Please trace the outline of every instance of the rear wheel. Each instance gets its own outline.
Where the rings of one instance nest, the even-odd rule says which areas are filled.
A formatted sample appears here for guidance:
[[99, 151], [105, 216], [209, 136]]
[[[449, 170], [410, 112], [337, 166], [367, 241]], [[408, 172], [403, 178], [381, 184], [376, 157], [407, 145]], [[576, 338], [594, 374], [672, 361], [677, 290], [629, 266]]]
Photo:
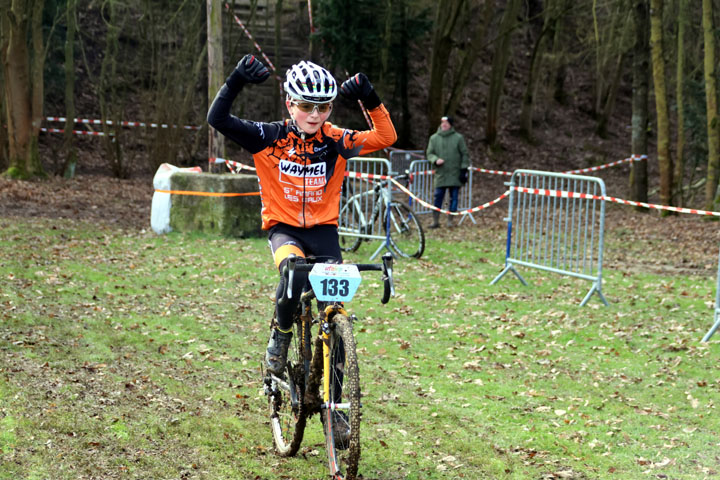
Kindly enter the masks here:
[[309, 325], [303, 333], [303, 322], [297, 321], [295, 325], [293, 339], [288, 351], [288, 356], [285, 376], [281, 379], [268, 375], [266, 385], [269, 390], [269, 402], [271, 426], [276, 453], [281, 456], [286, 457], [295, 455], [299, 449], [303, 438], [307, 417], [306, 408], [302, 401], [305, 389], [309, 355], [303, 354], [309, 350]]
[[[420, 258], [424, 252], [425, 244], [425, 239], [421, 224], [407, 205], [393, 201], [390, 205], [390, 220], [389, 224], [390, 232], [390, 243], [393, 249], [400, 255], [404, 257], [409, 257]], [[388, 226], [386, 221], [385, 226], [386, 234]]]
[[[334, 328], [330, 335], [330, 391], [334, 401], [330, 404], [335, 406], [335, 414], [332, 408], [324, 407], [322, 412], [329, 466], [333, 478], [343, 478], [351, 480], [356, 478], [360, 456], [360, 422], [361, 418], [360, 405], [361, 397], [355, 340], [352, 331], [352, 324], [347, 317], [337, 314], [334, 318]], [[331, 428], [334, 416], [336, 429]], [[336, 435], [336, 431], [346, 433]]]

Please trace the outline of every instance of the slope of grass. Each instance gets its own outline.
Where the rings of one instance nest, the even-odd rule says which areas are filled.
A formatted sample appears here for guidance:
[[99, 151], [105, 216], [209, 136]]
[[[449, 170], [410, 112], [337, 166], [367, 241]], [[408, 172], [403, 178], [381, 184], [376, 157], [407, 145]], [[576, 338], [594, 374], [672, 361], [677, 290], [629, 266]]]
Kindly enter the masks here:
[[[720, 469], [720, 422], [714, 405], [720, 389], [717, 339], [705, 344], [698, 342], [713, 320], [714, 277], [606, 271], [604, 291], [612, 305], [605, 307], [595, 298], [584, 308], [578, 307], [590, 284], [532, 270], [523, 272], [531, 287], [523, 287], [509, 275], [494, 287], [488, 284], [502, 267], [502, 250], [494, 233], [476, 229], [472, 241], [456, 238], [430, 239], [422, 261], [400, 261], [395, 271], [398, 296], [382, 307], [380, 278], [368, 273], [349, 308], [360, 317], [356, 326], [364, 401], [362, 474], [364, 479], [713, 478]], [[266, 343], [276, 281], [266, 240], [227, 240], [199, 235], [155, 235], [67, 221], [0, 219], [0, 431], [0, 478], [325, 479], [327, 471], [320, 421], [311, 420], [301, 454], [289, 460], [273, 455], [259, 366]], [[376, 246], [366, 245], [346, 260], [365, 262]]]

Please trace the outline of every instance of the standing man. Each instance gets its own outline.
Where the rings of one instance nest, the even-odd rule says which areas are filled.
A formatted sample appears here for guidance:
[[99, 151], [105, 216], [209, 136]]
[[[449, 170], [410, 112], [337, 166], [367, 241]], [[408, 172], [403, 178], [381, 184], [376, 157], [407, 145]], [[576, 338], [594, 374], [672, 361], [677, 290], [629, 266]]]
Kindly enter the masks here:
[[[454, 129], [452, 117], [443, 116], [438, 131], [430, 137], [426, 153], [427, 159], [431, 161], [435, 169], [434, 182], [435, 191], [434, 196], [434, 206], [441, 209], [446, 191], [449, 190], [450, 198], [450, 212], [457, 211], [459, 189], [467, 182], [468, 167], [470, 166], [468, 150], [463, 136]], [[433, 211], [433, 222], [429, 228], [438, 228], [440, 211]], [[447, 227], [453, 227], [452, 216], [448, 216]]]

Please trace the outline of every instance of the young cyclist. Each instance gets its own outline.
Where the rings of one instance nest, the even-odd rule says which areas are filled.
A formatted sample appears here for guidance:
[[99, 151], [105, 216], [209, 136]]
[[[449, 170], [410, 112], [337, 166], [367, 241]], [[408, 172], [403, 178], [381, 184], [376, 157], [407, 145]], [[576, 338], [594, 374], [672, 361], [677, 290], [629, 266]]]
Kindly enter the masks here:
[[[341, 84], [339, 91], [346, 98], [362, 101], [373, 123], [372, 130], [357, 131], [340, 128], [328, 122], [338, 90], [337, 83], [329, 71], [309, 61], [300, 61], [287, 71], [284, 86], [289, 120], [266, 123], [240, 119], [230, 113], [231, 104], [245, 85], [263, 83], [270, 75], [265, 65], [249, 53], [241, 59], [218, 93], [209, 110], [208, 123], [228, 138], [236, 142], [252, 154], [259, 179], [262, 204], [262, 228], [268, 231], [270, 245], [276, 266], [281, 273], [289, 254], [295, 254], [300, 262], [309, 255], [342, 262], [338, 233], [339, 204], [347, 159], [391, 146], [397, 138], [390, 116], [365, 74], [358, 73]], [[283, 375], [292, 334], [292, 317], [300, 297], [296, 294], [284, 304], [277, 304], [287, 290], [281, 278], [276, 295], [276, 324], [272, 330], [265, 358], [268, 370], [278, 376]], [[307, 280], [307, 275], [296, 272], [291, 290], [298, 293]]]

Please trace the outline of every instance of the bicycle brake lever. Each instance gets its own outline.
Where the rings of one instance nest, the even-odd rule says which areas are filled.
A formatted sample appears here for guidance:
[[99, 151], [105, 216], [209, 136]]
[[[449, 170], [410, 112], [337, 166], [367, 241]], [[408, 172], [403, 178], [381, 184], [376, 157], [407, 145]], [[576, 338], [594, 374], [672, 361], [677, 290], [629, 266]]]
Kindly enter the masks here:
[[394, 282], [393, 277], [393, 258], [392, 254], [388, 252], [382, 256], [383, 268], [383, 273], [384, 293], [380, 303], [386, 304], [391, 296], [395, 296]]

